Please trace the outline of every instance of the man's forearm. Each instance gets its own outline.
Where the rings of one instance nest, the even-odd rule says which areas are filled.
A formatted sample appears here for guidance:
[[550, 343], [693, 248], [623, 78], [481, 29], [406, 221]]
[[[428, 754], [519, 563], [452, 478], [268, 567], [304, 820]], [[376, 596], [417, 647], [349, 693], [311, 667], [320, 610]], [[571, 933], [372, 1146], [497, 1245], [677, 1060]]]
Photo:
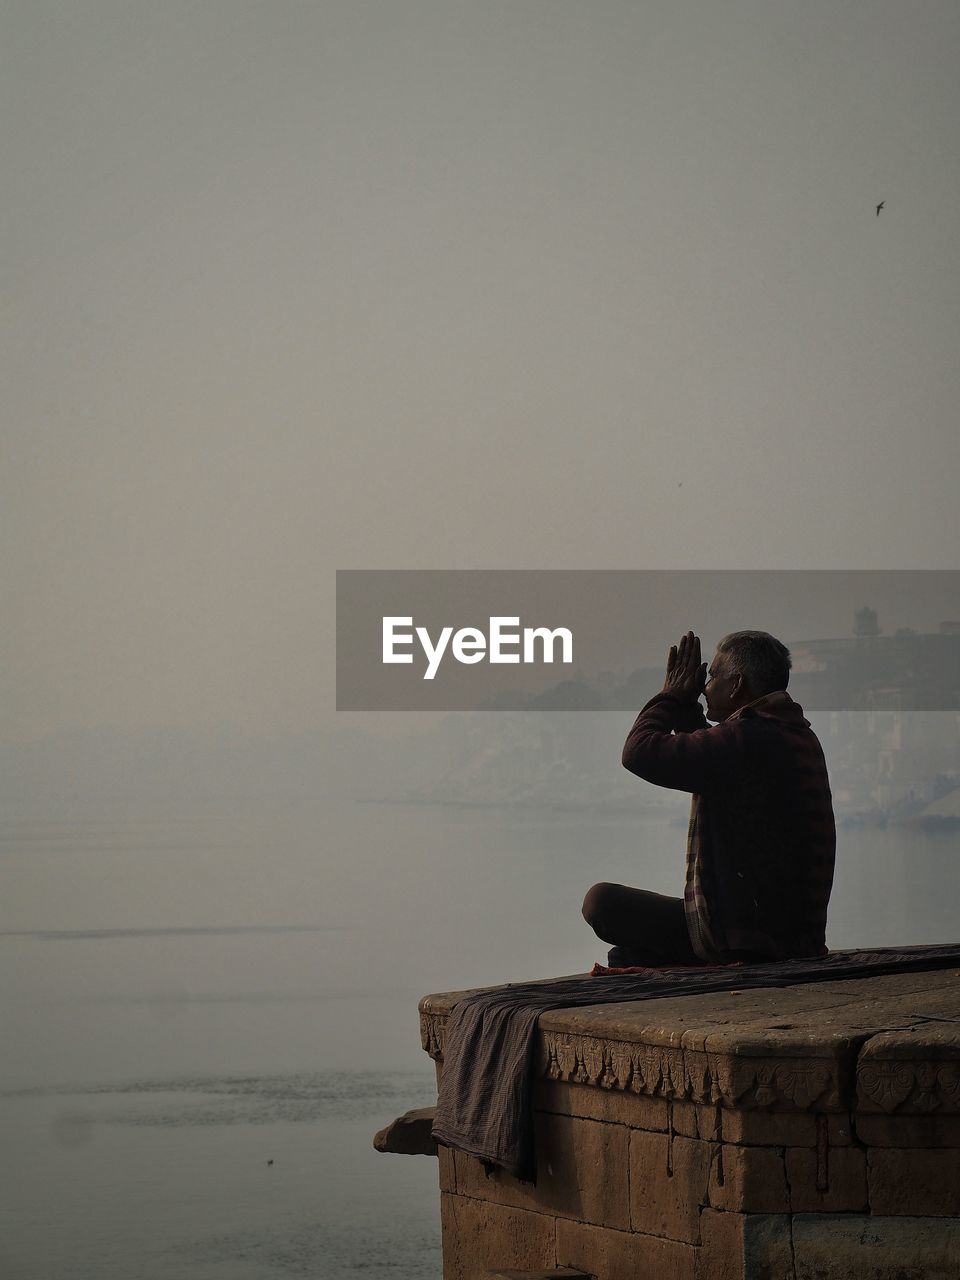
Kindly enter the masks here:
[[662, 690], [649, 700], [641, 710], [635, 723], [652, 711], [656, 717], [658, 725], [662, 729], [679, 733], [686, 733], [709, 727], [701, 706], [699, 700], [680, 699], [677, 695]]
[[702, 790], [708, 753], [699, 740], [687, 737], [699, 729], [706, 730], [708, 726], [698, 703], [667, 692], [661, 692], [651, 699], [642, 709], [628, 735], [623, 750], [622, 763], [627, 770], [656, 785], [688, 791]]
[[679, 703], [673, 726], [674, 733], [689, 733], [708, 728], [709, 725], [699, 701]]

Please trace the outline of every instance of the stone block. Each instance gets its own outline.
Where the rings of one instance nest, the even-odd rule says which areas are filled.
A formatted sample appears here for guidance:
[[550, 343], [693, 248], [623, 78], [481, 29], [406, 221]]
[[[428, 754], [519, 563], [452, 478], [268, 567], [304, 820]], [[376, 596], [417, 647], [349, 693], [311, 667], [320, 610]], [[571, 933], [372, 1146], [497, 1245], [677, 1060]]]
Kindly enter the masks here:
[[400, 1154], [437, 1156], [437, 1144], [431, 1134], [435, 1113], [435, 1106], [408, 1111], [382, 1129], [374, 1136], [373, 1144], [376, 1151]]
[[441, 1192], [456, 1193], [455, 1155], [452, 1149], [439, 1145], [437, 1151], [439, 1163], [439, 1184]]
[[[827, 1122], [827, 1141], [831, 1147], [850, 1145], [854, 1142], [854, 1128], [850, 1112], [829, 1113], [826, 1118]], [[806, 1145], [804, 1144], [787, 1144], [791, 1145]]]
[[825, 1058], [817, 1055], [805, 1057], [785, 1057], [775, 1052], [776, 1041], [772, 1039], [767, 1044], [767, 1057], [747, 1056], [746, 1046], [742, 1057], [738, 1053], [714, 1059], [714, 1069], [721, 1093], [729, 1109], [786, 1112], [804, 1114], [815, 1110], [829, 1113], [843, 1108], [841, 1080], [846, 1070], [840, 1057]]
[[787, 1148], [785, 1156], [790, 1212], [863, 1212], [868, 1206], [866, 1152], [858, 1147], [850, 1147], [828, 1148], [821, 1150], [806, 1148]]
[[[850, 1118], [847, 1112], [831, 1113], [814, 1112], [804, 1113], [722, 1108], [720, 1116], [722, 1141], [732, 1144], [780, 1147], [813, 1147], [818, 1145], [825, 1125], [827, 1141], [834, 1146], [849, 1145], [853, 1139]], [[696, 1124], [674, 1124], [675, 1131], [710, 1141], [718, 1141], [717, 1107], [697, 1105], [696, 1110]]]
[[924, 1115], [865, 1115], [856, 1117], [856, 1131], [858, 1139], [867, 1146], [901, 1148], [960, 1147], [960, 1116]]
[[532, 1270], [548, 1270], [556, 1266], [555, 1223], [549, 1216], [478, 1201], [457, 1195], [443, 1194], [441, 1198], [441, 1220], [443, 1263], [443, 1280], [485, 1280], [489, 1272], [499, 1269]]
[[711, 1144], [716, 1151], [711, 1163], [708, 1199], [709, 1207], [736, 1212], [775, 1214], [787, 1212], [789, 1208], [784, 1162], [778, 1149], [763, 1147], [741, 1147], [724, 1144]]
[[837, 1215], [795, 1215], [792, 1230], [796, 1280], [896, 1280], [955, 1280], [960, 1273], [960, 1222], [941, 1218], [894, 1217], [880, 1218], [857, 1215]]
[[635, 1231], [694, 1244], [699, 1244], [699, 1222], [701, 1206], [706, 1202], [709, 1181], [711, 1152], [709, 1144], [680, 1136], [670, 1139], [668, 1135], [634, 1132], [630, 1138], [630, 1193], [631, 1225]]
[[578, 1117], [623, 1125], [627, 1127], [657, 1131], [667, 1131], [668, 1102], [664, 1099], [638, 1095], [629, 1091], [606, 1089], [561, 1081], [539, 1079], [534, 1082], [533, 1101], [535, 1110]]
[[960, 1215], [960, 1150], [869, 1148], [867, 1157], [870, 1214], [933, 1217]]
[[668, 1111], [667, 1123], [665, 1128], [668, 1132], [671, 1126], [674, 1133], [691, 1139], [708, 1138], [710, 1134], [705, 1130], [701, 1132], [701, 1112], [709, 1113], [709, 1109], [701, 1107], [691, 1102], [673, 1102], [672, 1107], [672, 1117]]
[[[792, 1219], [787, 1215], [770, 1215], [762, 1214], [744, 1216], [743, 1273], [745, 1280], [797, 1280], [794, 1264], [792, 1234]], [[830, 1272], [830, 1280], [835, 1279]], [[818, 1280], [825, 1280], [822, 1275]]]
[[500, 1169], [487, 1174], [481, 1161], [459, 1152], [455, 1153], [456, 1185], [460, 1195], [627, 1230], [630, 1224], [629, 1189], [629, 1131], [625, 1127], [560, 1115], [538, 1115], [536, 1121], [537, 1185], [521, 1182]]
[[[722, 1109], [720, 1118], [723, 1142], [741, 1145], [814, 1147], [817, 1142], [818, 1129], [816, 1115], [799, 1113]], [[698, 1111], [699, 1136], [708, 1140], [717, 1140], [717, 1111], [715, 1107], [699, 1106]]]
[[956, 995], [951, 993], [949, 1006], [954, 1014], [943, 1023], [927, 1022], [920, 1027], [875, 1035], [864, 1046], [858, 1058], [856, 1074], [858, 1110], [863, 1113], [887, 1114], [897, 1111], [925, 1115], [935, 1110], [942, 1114], [957, 1114], [960, 1110], [960, 1023], [956, 1016]]
[[557, 1221], [556, 1249], [558, 1265], [585, 1271], [598, 1280], [681, 1280], [695, 1280], [696, 1249], [691, 1245], [633, 1232], [622, 1232], [569, 1221]]
[[746, 1215], [705, 1209], [701, 1216], [701, 1247], [697, 1252], [696, 1280], [796, 1280], [793, 1266], [791, 1246], [791, 1220], [789, 1215]]
[[723, 1212], [706, 1208], [700, 1214], [699, 1230], [701, 1243], [696, 1255], [696, 1280], [743, 1280], [743, 1231], [745, 1216], [737, 1213]]

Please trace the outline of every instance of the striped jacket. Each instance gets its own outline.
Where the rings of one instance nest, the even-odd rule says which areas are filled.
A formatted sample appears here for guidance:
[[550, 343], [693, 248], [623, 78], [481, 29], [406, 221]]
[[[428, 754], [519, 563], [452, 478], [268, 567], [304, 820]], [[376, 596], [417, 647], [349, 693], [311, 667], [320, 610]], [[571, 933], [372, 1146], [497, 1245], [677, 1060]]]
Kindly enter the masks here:
[[692, 793], [684, 899], [688, 929], [695, 952], [708, 963], [743, 958], [783, 959], [826, 955], [825, 925], [834, 871], [836, 836], [831, 793], [822, 747], [799, 707], [784, 690], [763, 696], [715, 726], [709, 726], [698, 703], [683, 703], [672, 694], [660, 693], [646, 704], [630, 731], [623, 752], [624, 767], [653, 784]]

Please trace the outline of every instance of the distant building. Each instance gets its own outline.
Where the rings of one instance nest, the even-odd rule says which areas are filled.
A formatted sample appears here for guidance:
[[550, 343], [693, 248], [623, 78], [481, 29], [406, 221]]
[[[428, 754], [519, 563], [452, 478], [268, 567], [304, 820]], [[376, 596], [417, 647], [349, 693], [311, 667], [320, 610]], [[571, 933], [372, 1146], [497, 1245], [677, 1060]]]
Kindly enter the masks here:
[[876, 612], [865, 607], [855, 614], [854, 637], [796, 641], [790, 645], [793, 659], [791, 691], [801, 703], [814, 709], [950, 710], [960, 708], [960, 622], [940, 622], [938, 633], [922, 634], [902, 627], [892, 636], [882, 634]]

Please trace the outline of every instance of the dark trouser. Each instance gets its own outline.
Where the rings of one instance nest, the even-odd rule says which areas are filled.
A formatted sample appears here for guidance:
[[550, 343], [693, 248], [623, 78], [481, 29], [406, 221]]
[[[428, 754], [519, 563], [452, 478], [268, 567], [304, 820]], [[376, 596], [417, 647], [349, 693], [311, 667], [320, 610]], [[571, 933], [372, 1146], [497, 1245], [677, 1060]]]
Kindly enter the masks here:
[[614, 948], [610, 956], [610, 965], [626, 967], [634, 965], [667, 966], [704, 965], [692, 948], [687, 930], [683, 900], [617, 884], [602, 883], [594, 885], [588, 892], [583, 902], [583, 916], [598, 936]]

